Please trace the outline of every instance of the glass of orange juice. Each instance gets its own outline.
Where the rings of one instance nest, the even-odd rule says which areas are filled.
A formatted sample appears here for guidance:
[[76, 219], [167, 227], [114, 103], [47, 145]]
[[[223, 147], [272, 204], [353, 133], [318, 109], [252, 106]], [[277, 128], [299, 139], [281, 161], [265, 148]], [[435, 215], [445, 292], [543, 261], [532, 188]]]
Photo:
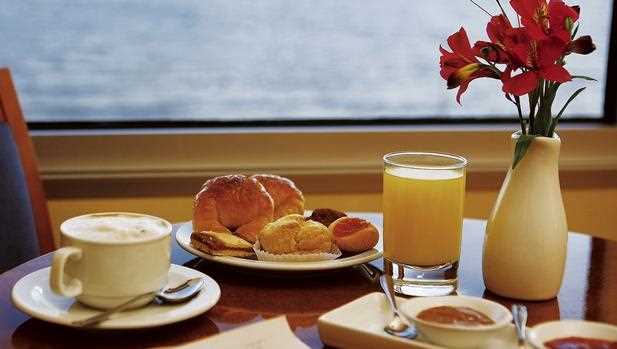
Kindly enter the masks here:
[[448, 154], [419, 152], [397, 152], [384, 155], [383, 195], [384, 243], [384, 260], [385, 272], [393, 277], [394, 288], [397, 293], [413, 296], [435, 296], [451, 294], [456, 290], [458, 262], [460, 254], [464, 196], [465, 192], [465, 169], [468, 161], [460, 156]]

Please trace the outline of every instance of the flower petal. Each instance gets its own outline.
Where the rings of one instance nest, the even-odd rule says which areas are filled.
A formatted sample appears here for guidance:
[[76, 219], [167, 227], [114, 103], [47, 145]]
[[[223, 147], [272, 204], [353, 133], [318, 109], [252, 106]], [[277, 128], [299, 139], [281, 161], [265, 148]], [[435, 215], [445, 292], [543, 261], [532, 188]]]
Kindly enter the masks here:
[[453, 66], [452, 60], [459, 58], [454, 54], [444, 49], [440, 45], [439, 49], [441, 53], [440, 60], [440, 74], [442, 78], [447, 80], [450, 75], [455, 71], [456, 71], [457, 67]]
[[561, 0], [551, 0], [549, 3], [548, 8], [550, 15], [549, 19], [550, 23], [551, 30], [556, 31], [562, 30], [566, 30], [566, 18], [570, 18], [575, 23], [578, 19], [579, 15], [575, 8], [571, 7], [567, 5]]
[[469, 63], [477, 61], [474, 56], [474, 54], [466, 32], [462, 26], [459, 31], [449, 36], [447, 40], [448, 44], [455, 54], [457, 54], [462, 58], [466, 59]]
[[480, 69], [481, 65], [478, 63], [472, 63], [462, 67], [449, 76], [447, 83], [448, 89], [456, 88], [464, 81], [468, 80], [473, 73]]
[[530, 58], [532, 51], [532, 41], [528, 34], [527, 28], [514, 28], [509, 31], [504, 43], [505, 49], [509, 56], [512, 63], [519, 67], [523, 67], [531, 65]]
[[553, 36], [544, 39], [538, 43], [537, 52], [537, 66], [541, 68], [544, 67], [553, 65], [563, 54], [565, 54], [568, 47], [568, 44], [557, 37]]
[[519, 14], [522, 25], [528, 32], [529, 36], [535, 40], [539, 40], [546, 37], [549, 27], [549, 19], [548, 6], [546, 0], [511, 0], [510, 3], [515, 11]]
[[562, 82], [560, 83], [566, 82], [572, 80], [572, 78], [568, 71], [562, 66], [555, 63], [554, 65], [543, 68], [538, 72], [544, 79], [557, 82]]
[[462, 95], [466, 90], [470, 82], [471, 81], [465, 81], [465, 82], [461, 84], [458, 91], [456, 96], [456, 100], [459, 105], [461, 105], [461, 103], [460, 99]]
[[507, 32], [512, 29], [512, 27], [507, 18], [503, 15], [499, 15], [497, 16], [493, 16], [487, 25], [486, 31], [492, 43], [501, 44], [504, 42], [504, 38]]
[[542, 26], [536, 22], [527, 18], [524, 18], [520, 20], [527, 31], [530, 37], [534, 40], [541, 40], [547, 37]]
[[459, 104], [461, 104], [460, 99], [462, 95], [466, 90], [470, 82], [478, 78], [486, 77], [497, 79], [501, 78], [496, 72], [489, 68], [485, 65], [479, 65], [480, 67], [474, 71], [465, 79], [460, 81], [459, 90], [458, 90], [456, 99]]
[[538, 81], [539, 75], [533, 71], [529, 71], [510, 78], [502, 78], [503, 84], [503, 92], [512, 94], [517, 96], [521, 96], [526, 94], [532, 91], [536, 88]]
[[510, 3], [512, 7], [519, 16], [524, 17], [533, 17], [536, 9], [539, 5], [540, 1], [544, 2], [544, 0], [511, 0]]

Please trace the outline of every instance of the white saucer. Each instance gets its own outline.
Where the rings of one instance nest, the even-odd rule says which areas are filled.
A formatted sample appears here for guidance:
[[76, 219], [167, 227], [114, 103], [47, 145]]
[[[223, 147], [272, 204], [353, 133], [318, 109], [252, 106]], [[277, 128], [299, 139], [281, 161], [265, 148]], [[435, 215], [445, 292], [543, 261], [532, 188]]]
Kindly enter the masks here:
[[235, 257], [219, 256], [213, 256], [205, 253], [191, 246], [190, 241], [190, 236], [192, 232], [192, 222], [187, 222], [182, 224], [176, 233], [175, 237], [180, 246], [187, 251], [206, 260], [228, 265], [253, 269], [269, 270], [276, 271], [316, 271], [343, 268], [370, 262], [381, 257], [382, 253], [376, 248], [354, 255], [347, 257], [324, 261], [298, 262], [282, 262], [262, 261]]
[[[153, 327], [178, 322], [198, 315], [210, 309], [218, 302], [220, 295], [219, 285], [210, 277], [196, 270], [181, 266], [172, 264], [169, 273], [169, 285], [175, 285], [189, 278], [202, 277], [205, 282], [204, 287], [196, 297], [185, 303], [160, 305], [152, 304], [138, 309], [130, 310], [113, 315], [109, 320], [103, 322], [92, 328], [107, 329], [131, 329]], [[49, 287], [49, 281], [50, 267], [29, 274], [20, 279], [12, 289], [12, 302], [17, 308], [31, 317], [57, 324], [74, 327], [70, 322], [98, 314], [100, 310], [91, 309], [78, 303], [72, 298], [67, 298], [54, 294]]]
[[[375, 292], [364, 296], [320, 316], [318, 320], [318, 328], [320, 336], [323, 342], [331, 346], [339, 348], [370, 349], [378, 348], [383, 349], [398, 349], [411, 348], [434, 349], [444, 349], [444, 347], [429, 343], [426, 339], [421, 336], [413, 340], [396, 337], [386, 333], [383, 328], [392, 318], [390, 307], [383, 293]], [[519, 349], [513, 325], [509, 325], [497, 336], [479, 349]], [[399, 304], [406, 299], [397, 297]]]

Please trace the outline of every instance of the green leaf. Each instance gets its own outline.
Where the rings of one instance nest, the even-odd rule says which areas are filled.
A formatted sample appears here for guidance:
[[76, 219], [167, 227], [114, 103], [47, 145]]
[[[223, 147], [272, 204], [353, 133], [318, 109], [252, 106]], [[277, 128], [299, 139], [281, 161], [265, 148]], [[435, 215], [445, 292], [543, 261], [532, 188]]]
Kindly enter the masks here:
[[556, 117], [551, 120], [551, 123], [548, 135], [551, 137], [557, 125], [558, 121], [561, 117], [565, 111], [565, 110], [571, 101], [575, 99], [585, 88], [586, 87], [582, 87], [577, 90], [571, 95], [557, 115]]
[[597, 80], [591, 77], [586, 76], [582, 75], [574, 75], [570, 77], [573, 79], [581, 79], [589, 81], [597, 81]]
[[516, 166], [522, 159], [526, 153], [532, 141], [536, 136], [534, 135], [520, 135], [516, 143], [514, 154], [513, 164], [511, 165], [513, 170]]
[[551, 121], [550, 127], [549, 128], [549, 132], [550, 136], [553, 136], [553, 134], [556, 128], [558, 123], [558, 119], [557, 118], [553, 118]]
[[577, 90], [571, 95], [562, 108], [555, 118], [555, 119], [559, 119], [562, 115], [567, 107], [571, 101], [575, 99], [584, 89], [585, 91], [585, 87], [582, 87]]

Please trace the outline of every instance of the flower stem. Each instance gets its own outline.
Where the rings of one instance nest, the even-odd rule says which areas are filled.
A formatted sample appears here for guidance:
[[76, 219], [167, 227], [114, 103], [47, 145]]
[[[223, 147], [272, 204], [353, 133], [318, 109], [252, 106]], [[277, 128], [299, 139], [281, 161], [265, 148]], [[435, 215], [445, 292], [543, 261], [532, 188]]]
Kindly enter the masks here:
[[517, 108], [519, 119], [521, 127], [521, 131], [523, 135], [526, 135], [527, 133], [524, 119], [522, 114], [520, 98], [519, 96], [514, 96], [515, 100], [515, 104]]
[[536, 111], [537, 109], [540, 96], [540, 85], [538, 84], [534, 90], [529, 94], [528, 93], [529, 101], [529, 129], [532, 134], [535, 127], [535, 123]]
[[510, 23], [510, 21], [504, 9], [501, 4], [500, 0], [496, 0], [497, 3], [502, 13], [506, 20]]
[[477, 7], [491, 17], [494, 16], [486, 10], [473, 0], [468, 0], [471, 2]]

